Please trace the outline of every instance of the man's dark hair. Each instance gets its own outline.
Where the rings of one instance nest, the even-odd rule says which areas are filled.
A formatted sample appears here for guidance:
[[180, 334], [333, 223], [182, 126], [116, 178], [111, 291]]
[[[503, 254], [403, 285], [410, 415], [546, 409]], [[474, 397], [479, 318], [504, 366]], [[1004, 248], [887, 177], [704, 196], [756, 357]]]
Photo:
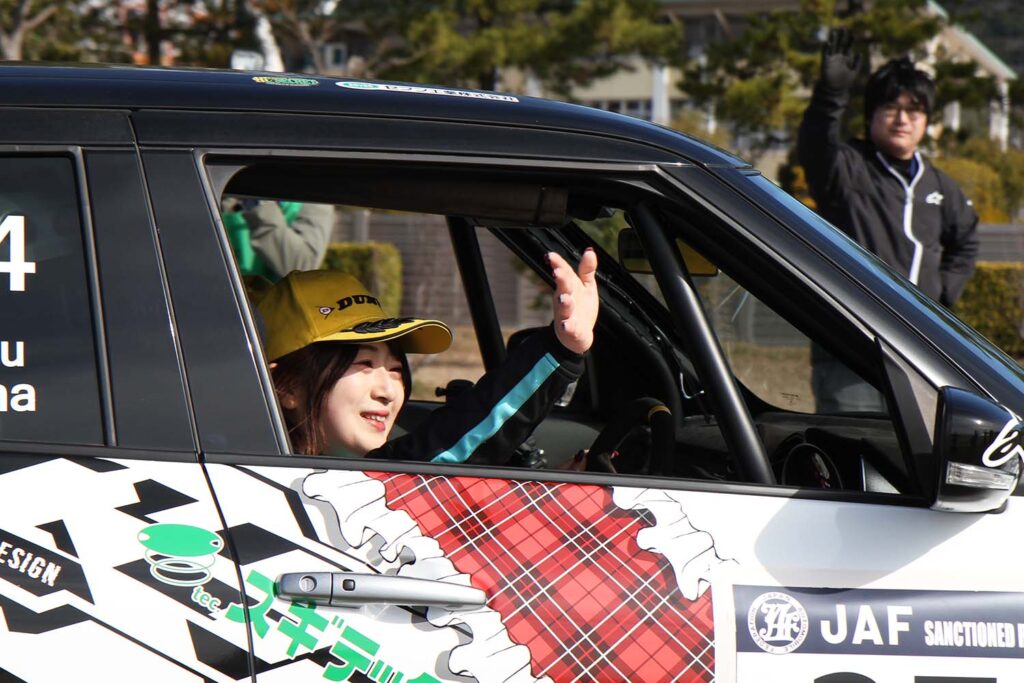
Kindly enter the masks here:
[[913, 103], [922, 108], [930, 120], [935, 102], [935, 84], [929, 75], [916, 68], [910, 58], [902, 57], [889, 61], [870, 76], [867, 82], [864, 95], [865, 117], [865, 125], [870, 127], [870, 122], [876, 109], [887, 104], [894, 102], [904, 93], [910, 96]]

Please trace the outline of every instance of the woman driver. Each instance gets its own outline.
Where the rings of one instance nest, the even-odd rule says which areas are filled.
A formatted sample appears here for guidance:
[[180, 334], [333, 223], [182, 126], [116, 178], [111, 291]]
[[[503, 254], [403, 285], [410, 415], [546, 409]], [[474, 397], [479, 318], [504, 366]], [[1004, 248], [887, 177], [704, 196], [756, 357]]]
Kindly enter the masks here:
[[411, 390], [411, 379], [405, 353], [441, 353], [451, 344], [451, 332], [444, 323], [432, 320], [387, 317], [377, 300], [353, 277], [333, 271], [293, 272], [270, 289], [257, 305], [267, 329], [266, 354], [296, 454], [352, 456], [457, 463], [503, 464], [583, 370], [582, 356], [591, 347], [598, 306], [595, 252], [587, 248], [576, 271], [554, 251], [546, 256], [556, 282], [552, 300], [554, 323], [519, 345], [499, 368], [484, 375], [472, 389], [451, 398], [445, 405], [433, 411], [415, 431], [388, 442], [388, 437]]

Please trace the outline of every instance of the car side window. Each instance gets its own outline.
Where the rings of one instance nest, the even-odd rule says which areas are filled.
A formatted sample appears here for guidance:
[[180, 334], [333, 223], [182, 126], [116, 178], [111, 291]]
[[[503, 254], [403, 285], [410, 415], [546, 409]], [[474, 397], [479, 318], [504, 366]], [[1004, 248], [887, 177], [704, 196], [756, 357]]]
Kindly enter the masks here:
[[[591, 245], [599, 250], [602, 308], [592, 349], [573, 371], [579, 373], [550, 404], [533, 431], [508, 448], [507, 459], [482, 457], [474, 462], [727, 481], [744, 480], [739, 456], [729, 444], [730, 419], [703, 381], [706, 359], [685, 340], [650, 270], [636, 269], [619, 251], [622, 235], [635, 229], [636, 216], [607, 204], [597, 189], [580, 189], [566, 178], [531, 177], [532, 185], [506, 172], [447, 171], [443, 179], [413, 169], [403, 174], [384, 165], [359, 167], [360, 175], [340, 164], [254, 161], [226, 181], [220, 209], [228, 240], [254, 305], [271, 282], [294, 270], [308, 271], [312, 263], [301, 262], [313, 253], [321, 266], [359, 279], [388, 316], [444, 320], [454, 329], [455, 344], [444, 354], [411, 356], [411, 395], [397, 417], [387, 412], [362, 419], [393, 423], [390, 439], [412, 431], [463, 445], [463, 437], [416, 430], [445, 402], [456, 398], [481, 376], [484, 364], [497, 366], [501, 344], [514, 348], [550, 321], [549, 282], [544, 281], [543, 254], [556, 251], [573, 262]], [[709, 254], [707, 274], [691, 269], [704, 310], [726, 352], [724, 360], [737, 379], [778, 482], [795, 486], [897, 492], [909, 492], [905, 459], [878, 383], [878, 364], [866, 355], [852, 373], [870, 373], [865, 390], [877, 404], [853, 409], [829, 407], [819, 384], [823, 346], [833, 343], [777, 299], [787, 293], [768, 283], [751, 283], [728, 252]], [[296, 452], [323, 452], [321, 446], [302, 441], [297, 397], [277, 388], [283, 421]], [[670, 213], [664, 225], [680, 244], [691, 234]], [[299, 199], [331, 204], [325, 218], [315, 219], [309, 205], [294, 206]], [[275, 363], [280, 354], [268, 359], [271, 373], [287, 379], [299, 373]], [[850, 350], [832, 350], [843, 360], [871, 345], [863, 339]], [[447, 451], [418, 444], [425, 459], [449, 455]], [[884, 485], [868, 484], [867, 470], [881, 470]], [[694, 221], [708, 218], [695, 208], [685, 212]], [[481, 298], [484, 272], [491, 289]], [[486, 336], [477, 341], [475, 326]]]
[[73, 162], [67, 157], [4, 157], [0, 159], [0, 312], [0, 440], [92, 445], [104, 442], [92, 311], [83, 228]]
[[704, 301], [708, 317], [717, 334], [736, 377], [744, 386], [770, 406], [793, 412], [827, 414], [858, 413], [887, 413], [884, 395], [820, 345], [815, 343], [783, 317], [722, 271], [715, 276], [695, 278]]
[[[766, 302], [773, 293], [762, 288], [757, 295], [729, 274], [738, 270], [735, 263], [716, 263], [695, 251], [677, 234], [676, 242], [699, 295], [705, 315], [721, 345], [725, 360], [741, 388], [779, 484], [822, 489], [866, 490], [889, 493], [912, 491], [905, 456], [901, 449], [885, 395], [841, 357], [802, 329], [804, 322]], [[611, 218], [579, 223], [585, 232], [629, 271], [630, 276], [664, 307], [661, 290], [639, 242], [634, 239], [627, 222], [615, 214]], [[696, 425], [690, 424], [678, 435], [690, 453], [697, 453], [708, 444], [707, 434], [697, 434]], [[726, 459], [710, 457], [701, 465], [713, 476], [731, 477], [719, 469]], [[695, 379], [687, 392], [698, 397], [705, 391]]]
[[[731, 368], [738, 381], [768, 407], [792, 412], [817, 414], [865, 413], [882, 415], [888, 412], [883, 394], [855, 371], [813, 340], [790, 321], [728, 274], [722, 265], [713, 263], [680, 240], [678, 244], [704, 305], [705, 313], [716, 334]], [[619, 235], [627, 226], [617, 213], [609, 219], [579, 223], [591, 238], [623, 263], [637, 281], [657, 299], [663, 303], [659, 287], [647, 263], [633, 263], [634, 254], [619, 254]]]

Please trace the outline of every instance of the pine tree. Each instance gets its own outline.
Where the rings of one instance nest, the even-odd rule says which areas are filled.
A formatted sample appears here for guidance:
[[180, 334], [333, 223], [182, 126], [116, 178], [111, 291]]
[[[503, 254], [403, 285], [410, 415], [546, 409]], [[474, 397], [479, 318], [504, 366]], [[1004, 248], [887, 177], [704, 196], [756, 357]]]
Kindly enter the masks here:
[[[339, 11], [339, 0], [248, 0], [252, 11], [267, 17], [273, 29], [274, 35], [279, 44], [289, 66], [293, 68], [310, 65], [315, 73], [323, 73], [326, 69], [324, 48], [330, 43], [359, 39], [359, 26], [352, 26]], [[380, 11], [384, 11], [385, 3], [381, 3]]]
[[[735, 135], [742, 137], [755, 154], [774, 144], [790, 144], [807, 102], [808, 95], [819, 74], [821, 45], [831, 28], [848, 27], [865, 56], [862, 79], [866, 79], [871, 64], [908, 53], [915, 61], [926, 57], [926, 44], [943, 28], [943, 18], [927, 10], [926, 0], [876, 0], [863, 6], [854, 0], [801, 0], [799, 10], [778, 11], [751, 17], [744, 31], [734, 39], [712, 44], [705, 58], [688, 66], [682, 86], [700, 105], [714, 104], [717, 116], [731, 126]], [[973, 64], [951, 64], [940, 54], [935, 68], [938, 91], [937, 109], [948, 101], [959, 100], [968, 104], [985, 101], [995, 91], [992, 79], [976, 78]], [[859, 94], [863, 88], [855, 86], [847, 123], [850, 134], [863, 134], [864, 124]]]
[[378, 43], [368, 59], [368, 71], [376, 77], [494, 89], [501, 69], [512, 68], [532, 73], [552, 91], [566, 95], [573, 85], [583, 85], [628, 67], [634, 57], [670, 61], [680, 55], [681, 27], [662, 20], [657, 0], [396, 0], [385, 3], [374, 0], [346, 0], [337, 7], [341, 19], [364, 27], [368, 35], [377, 37]]

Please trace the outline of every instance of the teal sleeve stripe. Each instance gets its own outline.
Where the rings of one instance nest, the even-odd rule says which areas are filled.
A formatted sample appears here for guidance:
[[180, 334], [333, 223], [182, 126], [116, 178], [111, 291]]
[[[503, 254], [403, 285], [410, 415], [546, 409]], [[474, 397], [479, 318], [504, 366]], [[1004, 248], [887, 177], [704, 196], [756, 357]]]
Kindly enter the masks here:
[[482, 421], [468, 432], [451, 448], [434, 457], [431, 462], [446, 463], [463, 463], [472, 455], [479, 446], [497, 433], [505, 423], [519, 411], [559, 366], [558, 361], [548, 352], [533, 367], [494, 407]]

